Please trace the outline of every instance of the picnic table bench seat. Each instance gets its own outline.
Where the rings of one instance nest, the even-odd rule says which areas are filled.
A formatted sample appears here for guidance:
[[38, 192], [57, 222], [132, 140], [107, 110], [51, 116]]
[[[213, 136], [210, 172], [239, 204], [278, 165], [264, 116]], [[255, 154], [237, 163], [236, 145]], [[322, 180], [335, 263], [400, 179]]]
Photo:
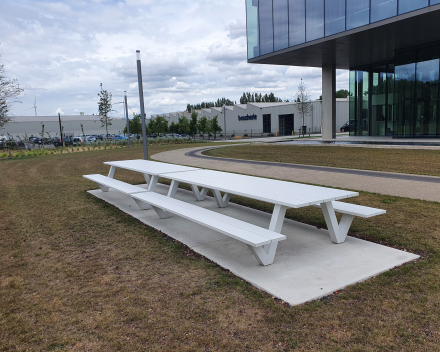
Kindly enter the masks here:
[[[129, 195], [137, 193], [147, 192], [147, 190], [141, 187], [129, 184], [109, 177], [98, 174], [94, 174], [90, 175], [83, 175], [83, 177], [90, 180], [95, 182], [100, 188], [104, 192], [108, 192], [112, 188], [122, 193]], [[138, 204], [141, 209], [146, 210], [151, 208], [148, 205], [141, 202], [137, 202], [135, 198], [136, 203]]]
[[150, 205], [162, 219], [168, 218], [170, 214], [174, 214], [219, 232], [242, 242], [246, 243], [260, 264], [264, 265], [268, 265], [273, 263], [278, 242], [286, 239], [286, 236], [275, 232], [213, 211], [166, 196], [153, 192], [131, 193], [131, 197], [141, 202], [144, 202]]
[[[375, 216], [385, 214], [386, 210], [369, 207], [353, 204], [336, 201], [332, 201], [333, 208], [335, 212], [338, 212], [344, 214], [365, 218], [369, 218]], [[321, 204], [317, 204], [313, 207], [321, 208]]]

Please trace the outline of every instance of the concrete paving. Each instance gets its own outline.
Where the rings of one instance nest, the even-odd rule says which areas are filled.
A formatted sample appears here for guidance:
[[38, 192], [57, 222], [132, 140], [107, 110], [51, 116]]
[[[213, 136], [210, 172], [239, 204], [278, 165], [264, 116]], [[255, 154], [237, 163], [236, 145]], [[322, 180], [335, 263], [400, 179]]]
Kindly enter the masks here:
[[[197, 252], [224, 267], [253, 285], [290, 304], [295, 305], [320, 298], [351, 285], [362, 281], [410, 261], [417, 259], [417, 255], [373, 243], [350, 237], [342, 244], [337, 245], [332, 243], [327, 231], [290, 220], [285, 220], [282, 232], [288, 239], [279, 243], [274, 264], [264, 267], [259, 265], [247, 246], [243, 243], [174, 215], [167, 219], [160, 219], [153, 210], [141, 210], [129, 196], [111, 190], [105, 193], [100, 190], [94, 190], [89, 193], [113, 205], [144, 223], [165, 233], [188, 246]], [[213, 199], [209, 197], [203, 202], [196, 202], [191, 192], [179, 189], [175, 198], [263, 227], [267, 228], [270, 221], [270, 214], [231, 203], [227, 208], [219, 209]], [[157, 193], [166, 194], [169, 187], [159, 184]]]
[[207, 148], [194, 148], [182, 149], [155, 154], [151, 159], [159, 161], [216, 170], [246, 174], [256, 176], [273, 178], [340, 188], [345, 189], [357, 190], [388, 195], [440, 202], [440, 177], [423, 176], [369, 171], [355, 170], [290, 164], [288, 164], [231, 159], [215, 158], [202, 155], [202, 151]]

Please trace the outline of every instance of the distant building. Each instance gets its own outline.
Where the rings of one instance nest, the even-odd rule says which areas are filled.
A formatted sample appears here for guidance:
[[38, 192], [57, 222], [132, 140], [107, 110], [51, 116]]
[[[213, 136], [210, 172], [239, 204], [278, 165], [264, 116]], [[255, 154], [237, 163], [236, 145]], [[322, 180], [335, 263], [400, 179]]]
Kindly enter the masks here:
[[[296, 106], [297, 103], [279, 102], [281, 103], [256, 103], [240, 104], [232, 106], [226, 106], [226, 119], [227, 135], [234, 134], [240, 135], [245, 134], [266, 134], [290, 135], [294, 132], [297, 133], [303, 124], [302, 117], [297, 113]], [[322, 101], [313, 101], [311, 112], [305, 117], [304, 126], [313, 133], [317, 133], [321, 132], [322, 118]], [[348, 99], [337, 99], [336, 104], [336, 122], [338, 130], [345, 123], [349, 120], [349, 100]], [[211, 118], [218, 115], [218, 123], [224, 132], [224, 120], [222, 107], [212, 107], [214, 108], [196, 110], [199, 119], [204, 116]], [[164, 117], [169, 123], [178, 122], [179, 117], [184, 116], [190, 119], [192, 113], [184, 112], [153, 115], [153, 119], [160, 115]]]
[[[52, 137], [60, 134], [60, 129], [58, 116], [18, 116], [10, 118], [12, 119], [2, 129], [0, 134], [4, 135], [9, 134], [14, 137], [19, 136], [22, 140], [26, 133], [27, 137], [34, 136], [39, 136], [42, 130], [42, 126], [44, 125], [45, 137], [48, 137], [48, 133]], [[61, 116], [61, 123], [65, 136], [74, 136], [82, 134], [81, 125], [82, 123], [85, 134], [105, 134], [106, 132], [105, 126], [101, 128], [101, 123], [99, 115], [74, 115], [72, 116]], [[121, 134], [126, 125], [125, 119], [119, 118], [113, 118], [111, 122], [113, 124], [107, 127], [109, 134]]]

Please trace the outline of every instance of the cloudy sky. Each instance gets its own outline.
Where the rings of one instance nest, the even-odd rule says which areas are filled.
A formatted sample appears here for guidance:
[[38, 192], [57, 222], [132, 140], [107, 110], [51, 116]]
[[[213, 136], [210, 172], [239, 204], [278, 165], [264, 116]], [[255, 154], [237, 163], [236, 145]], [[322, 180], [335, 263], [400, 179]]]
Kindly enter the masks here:
[[[321, 69], [248, 64], [246, 58], [245, 0], [67, 0], [59, 1], [13, 0], [0, 0], [0, 52], [10, 78], [17, 78], [25, 93], [11, 110], [14, 115], [34, 115], [34, 100], [37, 100], [38, 115], [54, 115], [60, 112], [66, 115], [88, 114], [97, 113], [100, 84], [113, 94], [113, 103], [122, 102], [124, 89], [128, 92], [130, 109], [139, 112], [139, 106], [135, 50], [141, 50], [146, 111], [147, 115], [184, 110], [187, 103], [193, 104], [225, 97], [237, 102], [244, 91], [273, 93], [284, 99], [292, 99], [301, 77], [305, 82], [313, 99], [321, 94]], [[348, 89], [348, 72], [338, 70], [337, 89]], [[122, 104], [115, 104], [113, 116], [122, 116]]]

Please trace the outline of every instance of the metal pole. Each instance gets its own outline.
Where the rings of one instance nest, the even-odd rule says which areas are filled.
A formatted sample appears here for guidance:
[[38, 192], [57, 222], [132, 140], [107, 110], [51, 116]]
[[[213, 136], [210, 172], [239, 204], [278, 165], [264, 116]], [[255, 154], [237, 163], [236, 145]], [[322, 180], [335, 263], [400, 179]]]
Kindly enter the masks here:
[[64, 141], [62, 131], [61, 121], [60, 117], [60, 113], [58, 113], [59, 122], [60, 134], [61, 142], [64, 147]]
[[140, 107], [141, 113], [142, 129], [143, 143], [144, 155], [144, 159], [148, 161], [148, 148], [147, 144], [146, 123], [145, 118], [144, 99], [143, 92], [142, 73], [141, 68], [140, 51], [138, 50], [136, 51], [137, 57], [137, 61], [138, 83], [139, 91]]
[[128, 92], [124, 91], [125, 99], [125, 105], [126, 119], [127, 131], [128, 139], [128, 143], [129, 147], [131, 147], [131, 143], [130, 134], [129, 125], [128, 110], [127, 97], [127, 93]]
[[225, 139], [224, 137], [225, 141], [227, 139], [226, 132], [227, 131], [226, 128], [226, 105], [224, 104], [224, 128], [225, 129], [224, 133]]

